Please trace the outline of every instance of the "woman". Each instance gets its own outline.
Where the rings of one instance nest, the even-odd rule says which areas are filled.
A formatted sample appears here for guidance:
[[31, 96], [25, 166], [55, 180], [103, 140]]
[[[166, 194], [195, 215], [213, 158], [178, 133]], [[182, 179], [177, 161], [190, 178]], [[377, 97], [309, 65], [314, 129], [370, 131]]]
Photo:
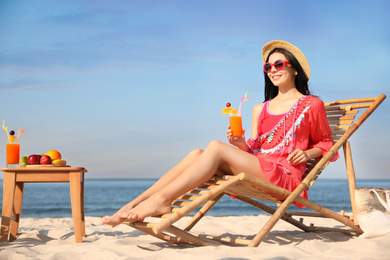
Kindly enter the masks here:
[[[170, 212], [172, 201], [180, 195], [205, 182], [216, 173], [237, 175], [242, 172], [292, 191], [300, 183], [308, 160], [325, 154], [332, 147], [331, 131], [327, 122], [323, 102], [310, 94], [307, 83], [310, 76], [310, 67], [303, 53], [296, 46], [284, 41], [273, 41], [268, 43], [263, 47], [262, 56], [264, 62], [265, 84], [265, 103], [257, 104], [253, 109], [251, 138], [245, 143], [245, 129], [241, 137], [233, 137], [232, 132], [228, 126], [227, 136], [229, 143], [236, 147], [217, 141], [212, 141], [205, 150], [196, 149], [192, 151], [179, 163], [158, 180], [155, 184], [112, 216], [104, 219], [100, 223], [115, 226], [126, 220], [134, 222], [142, 220], [147, 217]], [[337, 153], [331, 161], [338, 159]], [[307, 198], [307, 194], [303, 192], [302, 196]]]

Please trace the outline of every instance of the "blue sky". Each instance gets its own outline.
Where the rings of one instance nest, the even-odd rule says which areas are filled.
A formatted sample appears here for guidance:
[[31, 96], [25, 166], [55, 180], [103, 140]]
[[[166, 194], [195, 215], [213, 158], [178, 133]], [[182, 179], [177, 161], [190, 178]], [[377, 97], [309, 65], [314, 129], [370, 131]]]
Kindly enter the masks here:
[[[28, 129], [21, 137], [21, 154], [43, 153], [51, 149], [59, 150], [70, 165], [87, 167], [89, 178], [158, 178], [193, 148], [204, 148], [214, 139], [226, 141], [225, 132], [229, 119], [220, 112], [228, 101], [238, 108], [240, 98], [248, 91], [251, 98], [243, 104], [244, 127], [249, 130], [252, 107], [263, 100], [263, 78], [261, 56], [261, 48], [268, 41], [278, 39], [292, 42], [304, 52], [310, 63], [312, 72], [309, 84], [312, 91], [326, 102], [341, 99], [377, 96], [383, 93], [389, 95], [390, 28], [389, 1], [225, 1], [149, 1], [35, 0], [3, 0], [0, 4], [0, 72], [1, 118], [11, 130]], [[388, 152], [390, 144], [388, 115], [390, 111], [390, 101], [386, 99], [383, 104], [355, 134], [351, 140], [357, 178], [389, 178], [390, 157]], [[323, 173], [324, 178], [346, 178], [342, 158]], [[0, 151], [0, 161], [5, 166], [5, 146], [6, 136], [3, 130], [3, 147]]]

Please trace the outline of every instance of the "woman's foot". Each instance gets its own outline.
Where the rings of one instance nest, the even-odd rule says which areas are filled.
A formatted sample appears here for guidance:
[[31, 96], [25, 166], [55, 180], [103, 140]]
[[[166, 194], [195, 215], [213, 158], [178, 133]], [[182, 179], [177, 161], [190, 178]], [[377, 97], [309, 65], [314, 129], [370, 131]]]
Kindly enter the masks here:
[[136, 206], [134, 204], [132, 200], [132, 202], [128, 203], [117, 212], [113, 215], [109, 217], [105, 217], [99, 222], [103, 225], [109, 225], [113, 227], [114, 227], [122, 223], [125, 220], [122, 218], [122, 214], [129, 211]]
[[113, 227], [114, 227], [122, 223], [125, 219], [122, 218], [122, 213], [118, 212], [113, 215], [109, 217], [105, 217], [99, 222], [103, 225], [109, 225]]
[[166, 202], [167, 201], [163, 200], [157, 196], [153, 196], [148, 199], [138, 204], [137, 206], [130, 210], [121, 214], [122, 222], [125, 221], [135, 222], [138, 221], [143, 221], [146, 217], [155, 216], [163, 214], [168, 213], [171, 211], [172, 206], [170, 201]]

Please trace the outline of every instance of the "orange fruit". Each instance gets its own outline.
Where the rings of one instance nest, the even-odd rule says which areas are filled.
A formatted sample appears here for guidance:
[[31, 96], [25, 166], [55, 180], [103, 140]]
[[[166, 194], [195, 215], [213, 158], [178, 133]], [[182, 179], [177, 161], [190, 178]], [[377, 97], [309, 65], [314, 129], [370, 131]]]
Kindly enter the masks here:
[[45, 155], [51, 156], [50, 157], [52, 161], [54, 160], [61, 159], [61, 155], [58, 151], [54, 150], [49, 150], [51, 151], [48, 151]]

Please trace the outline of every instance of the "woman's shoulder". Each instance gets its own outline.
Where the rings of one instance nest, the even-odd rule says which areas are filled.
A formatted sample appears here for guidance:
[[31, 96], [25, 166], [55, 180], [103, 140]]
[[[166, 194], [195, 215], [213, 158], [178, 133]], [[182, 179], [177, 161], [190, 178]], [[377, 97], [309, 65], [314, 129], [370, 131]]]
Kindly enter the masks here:
[[254, 106], [252, 111], [252, 115], [255, 116], [259, 116], [261, 112], [263, 109], [264, 105], [266, 102], [262, 103], [260, 103]]
[[307, 97], [306, 95], [307, 100], [310, 104], [310, 106], [315, 107], [324, 107], [324, 103], [321, 99], [317, 97], [312, 95], [308, 95]]
[[265, 101], [264, 103], [260, 103], [256, 104], [253, 108], [253, 113], [258, 114], [260, 113], [266, 103]]

